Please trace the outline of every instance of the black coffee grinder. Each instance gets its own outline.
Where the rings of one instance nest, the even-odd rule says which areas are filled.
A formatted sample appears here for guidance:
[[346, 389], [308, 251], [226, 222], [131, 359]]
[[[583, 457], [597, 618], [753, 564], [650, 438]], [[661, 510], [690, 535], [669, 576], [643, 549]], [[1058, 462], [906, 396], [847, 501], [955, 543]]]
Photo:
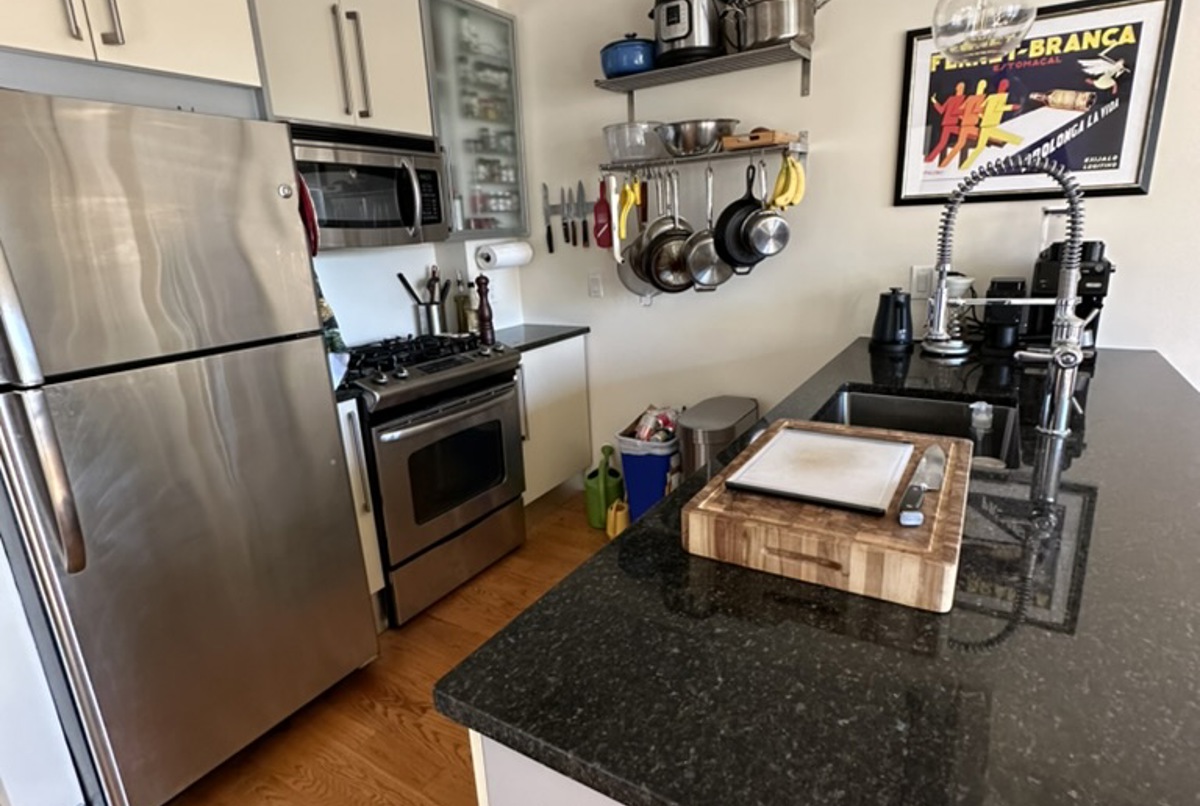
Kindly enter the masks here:
[[[1084, 331], [1082, 342], [1085, 349], [1094, 347], [1097, 340], [1100, 316], [1115, 267], [1105, 256], [1106, 246], [1102, 241], [1088, 241], [1083, 244], [1080, 282], [1077, 290], [1081, 300], [1075, 312], [1082, 319], [1096, 315]], [[1065, 242], [1055, 242], [1042, 252], [1035, 266], [1030, 293], [1031, 298], [1056, 298], [1058, 294], [1058, 283], [1065, 247]], [[1053, 305], [1030, 307], [1024, 343], [1033, 346], [1047, 346], [1052, 339], [1055, 310]]]

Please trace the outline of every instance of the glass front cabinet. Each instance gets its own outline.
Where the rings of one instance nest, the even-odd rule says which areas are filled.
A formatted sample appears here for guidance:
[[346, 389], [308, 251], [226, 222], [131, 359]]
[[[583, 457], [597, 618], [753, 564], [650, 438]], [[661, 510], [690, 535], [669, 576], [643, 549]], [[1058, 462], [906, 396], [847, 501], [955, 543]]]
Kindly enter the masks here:
[[424, 0], [427, 31], [427, 50], [436, 132], [446, 152], [454, 238], [459, 239], [528, 235], [520, 98], [517, 71], [515, 20], [508, 15], [470, 0]]

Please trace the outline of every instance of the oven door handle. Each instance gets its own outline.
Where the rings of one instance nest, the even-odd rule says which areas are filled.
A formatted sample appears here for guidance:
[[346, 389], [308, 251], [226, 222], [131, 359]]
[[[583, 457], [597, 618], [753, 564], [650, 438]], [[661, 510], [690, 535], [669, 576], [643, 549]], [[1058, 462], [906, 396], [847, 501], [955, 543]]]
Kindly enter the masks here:
[[507, 384], [491, 396], [480, 402], [468, 405], [460, 409], [451, 409], [441, 412], [432, 419], [418, 424], [405, 426], [382, 432], [377, 436], [381, 443], [393, 443], [459, 422], [496, 407], [515, 394], [515, 384]]

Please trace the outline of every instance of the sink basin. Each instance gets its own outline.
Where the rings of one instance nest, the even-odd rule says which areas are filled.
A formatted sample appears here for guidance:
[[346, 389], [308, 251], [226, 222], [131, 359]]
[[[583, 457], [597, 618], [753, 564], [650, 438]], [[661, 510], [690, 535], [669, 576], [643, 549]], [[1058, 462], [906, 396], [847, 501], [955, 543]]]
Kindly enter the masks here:
[[[970, 439], [976, 441], [971, 429], [971, 401], [910, 396], [850, 389], [843, 389], [836, 394], [812, 417], [814, 421], [897, 430]], [[1010, 406], [994, 405], [992, 430], [976, 447], [975, 456], [1001, 460], [1007, 468], [1020, 468], [1020, 450], [1018, 410]]]

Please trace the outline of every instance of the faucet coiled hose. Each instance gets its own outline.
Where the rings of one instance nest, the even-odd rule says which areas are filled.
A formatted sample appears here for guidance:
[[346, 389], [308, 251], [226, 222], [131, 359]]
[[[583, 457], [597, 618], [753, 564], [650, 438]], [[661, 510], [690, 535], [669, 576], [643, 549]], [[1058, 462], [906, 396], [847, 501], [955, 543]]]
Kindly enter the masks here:
[[1078, 272], [1081, 266], [1085, 214], [1083, 203], [1083, 192], [1074, 176], [1061, 163], [1032, 155], [1024, 157], [1013, 156], [1001, 159], [981, 167], [970, 173], [950, 195], [943, 211], [939, 230], [937, 258], [939, 266], [951, 266], [956, 221], [963, 203], [971, 192], [986, 180], [994, 177], [1043, 174], [1055, 180], [1061, 187], [1066, 198], [1069, 220], [1063, 270]]

